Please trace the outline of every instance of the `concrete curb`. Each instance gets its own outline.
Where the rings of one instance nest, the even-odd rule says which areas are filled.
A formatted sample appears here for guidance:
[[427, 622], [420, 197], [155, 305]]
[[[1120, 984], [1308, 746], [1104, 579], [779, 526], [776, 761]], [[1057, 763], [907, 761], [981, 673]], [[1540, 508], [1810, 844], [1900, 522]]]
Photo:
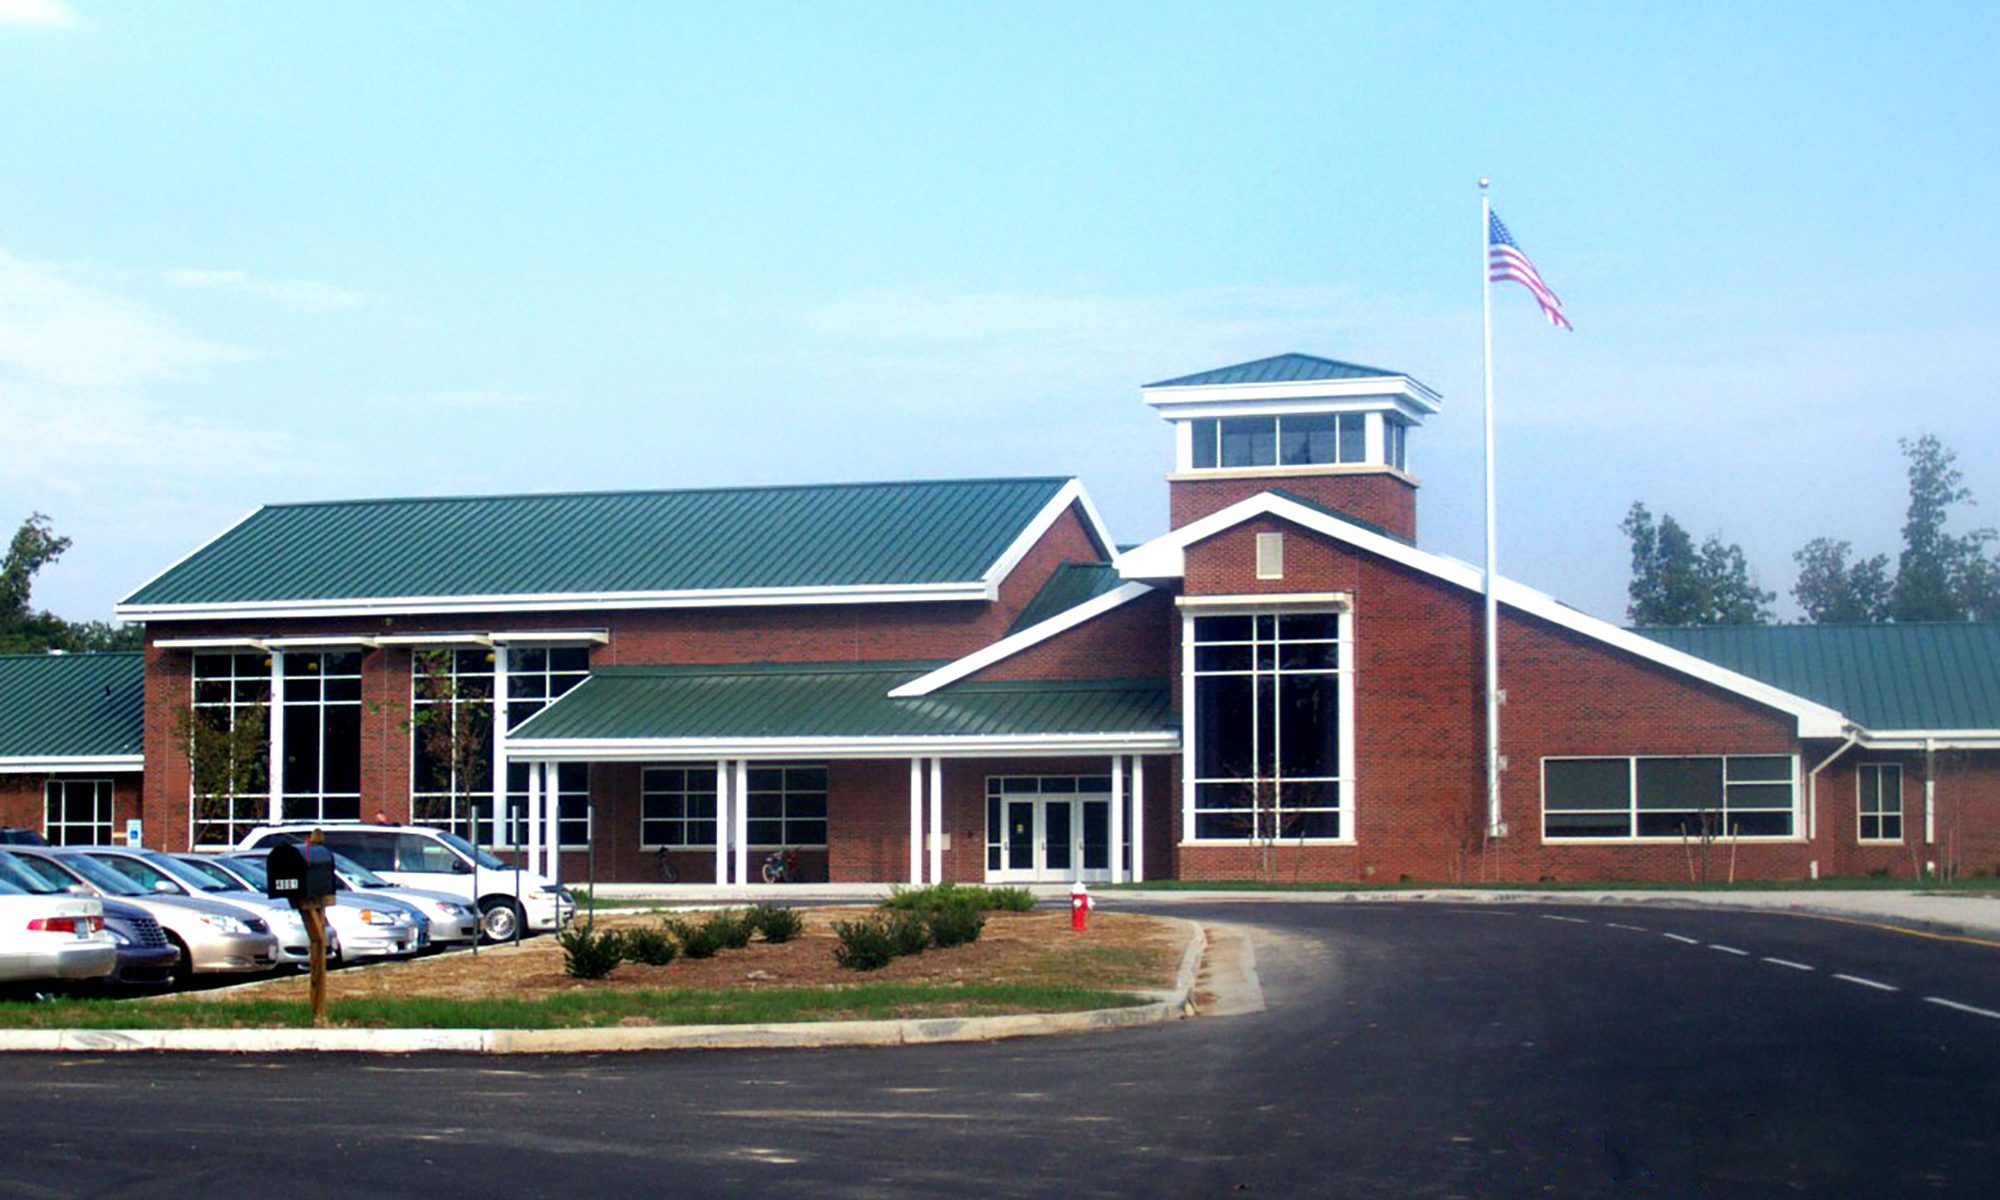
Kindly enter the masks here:
[[1627, 891], [1451, 890], [1366, 892], [1122, 891], [1107, 894], [1107, 900], [1152, 904], [1201, 903], [1325, 903], [1388, 904], [1395, 903], [1611, 906], [1689, 910], [1714, 909], [1743, 912], [1775, 912], [1986, 941], [2000, 939], [2000, 901], [1994, 901], [1996, 924], [1970, 924], [1880, 908], [1846, 907], [1813, 902], [1810, 892], [1797, 900], [1766, 898], [1754, 901], [1732, 898], [1727, 892], [1704, 896]]
[[365, 1053], [564, 1054], [711, 1049], [784, 1049], [942, 1044], [1164, 1025], [1192, 1014], [1192, 996], [1207, 938], [1200, 924], [1179, 918], [1162, 917], [1192, 930], [1171, 990], [1136, 1006], [1067, 1013], [1037, 1013], [992, 1017], [772, 1024], [585, 1028], [544, 1030], [476, 1029], [364, 1029], [0, 1030], [0, 1052], [130, 1052], [280, 1053], [297, 1052]]

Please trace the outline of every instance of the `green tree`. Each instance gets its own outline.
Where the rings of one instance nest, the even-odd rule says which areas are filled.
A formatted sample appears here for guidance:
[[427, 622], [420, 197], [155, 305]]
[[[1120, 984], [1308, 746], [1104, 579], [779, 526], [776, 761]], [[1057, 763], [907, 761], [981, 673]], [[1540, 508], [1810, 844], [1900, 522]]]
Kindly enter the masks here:
[[1850, 562], [1851, 543], [1823, 536], [1814, 539], [1792, 556], [1800, 571], [1792, 592], [1808, 623], [1863, 623], [1887, 621], [1893, 585], [1888, 572], [1888, 557], [1884, 553]]
[[1763, 624], [1770, 619], [1769, 603], [1775, 595], [1758, 587], [1740, 545], [1725, 542], [1713, 533], [1699, 545], [1670, 514], [1656, 520], [1644, 504], [1635, 501], [1621, 525], [1632, 548], [1632, 575], [1628, 590], [1628, 616], [1636, 625], [1690, 625]]
[[54, 534], [49, 517], [35, 511], [17, 529], [0, 564], [0, 653], [39, 653], [53, 650], [74, 651], [132, 649], [142, 645], [143, 630], [139, 625], [116, 627], [104, 622], [72, 623], [32, 607], [32, 590], [35, 577], [43, 567], [59, 558], [71, 546], [71, 540]]
[[1899, 439], [1899, 446], [1908, 461], [1909, 498], [1903, 530], [1903, 545], [1891, 600], [1891, 615], [1896, 622], [1961, 620], [1963, 612], [1959, 590], [1968, 552], [1979, 552], [1991, 532], [1980, 531], [1961, 539], [1946, 532], [1945, 526], [1953, 505], [1971, 502], [1972, 495], [1954, 464], [1956, 456], [1934, 435], [1925, 434], [1914, 441]]

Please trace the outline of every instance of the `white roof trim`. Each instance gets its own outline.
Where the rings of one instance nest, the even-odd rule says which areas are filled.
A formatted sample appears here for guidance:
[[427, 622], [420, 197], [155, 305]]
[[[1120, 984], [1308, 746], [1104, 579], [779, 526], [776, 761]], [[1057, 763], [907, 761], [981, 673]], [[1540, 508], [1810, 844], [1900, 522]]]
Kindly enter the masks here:
[[244, 636], [240, 637], [210, 637], [164, 638], [155, 639], [151, 644], [156, 648], [164, 650], [204, 650], [237, 649], [263, 651], [266, 647], [262, 639]]
[[453, 633], [380, 635], [374, 639], [379, 645], [391, 647], [414, 646], [468, 646], [491, 647], [494, 639], [484, 634], [459, 632]]
[[266, 648], [275, 650], [304, 649], [319, 647], [373, 649], [379, 644], [374, 637], [329, 635], [325, 636], [301, 636], [267, 637], [260, 640]]
[[[1272, 515], [1470, 591], [1483, 590], [1483, 572], [1469, 564], [1416, 549], [1408, 544], [1266, 491], [1240, 501], [1118, 556], [1114, 563], [1128, 579], [1178, 578], [1184, 575], [1186, 547], [1257, 516]], [[1800, 737], [1842, 737], [1850, 725], [1838, 711], [1639, 635], [1570, 607], [1544, 593], [1499, 576], [1494, 590], [1499, 603], [1796, 717]]]
[[1179, 748], [1178, 732], [1163, 731], [1143, 733], [1108, 733], [996, 736], [837, 737], [568, 739], [508, 739], [505, 750], [507, 761], [655, 761], [681, 759], [745, 758], [760, 759], [811, 758], [839, 759], [930, 756], [975, 757], [997, 754], [1053, 756], [1075, 754], [1173, 753]]
[[1897, 749], [1922, 750], [1927, 748], [1944, 750], [1965, 749], [2000, 749], [2000, 730], [1985, 729], [1932, 730], [1914, 729], [1910, 730], [1857, 730], [1860, 748], [1882, 750]]
[[1079, 480], [1074, 478], [1066, 481], [983, 574], [981, 580], [986, 589], [983, 599], [997, 599], [999, 586], [1073, 503], [1081, 507], [1086, 527], [1106, 554], [1115, 552], [1116, 545]]
[[120, 604], [114, 611], [120, 619], [142, 621], [212, 619], [242, 620], [399, 615], [725, 607], [991, 600], [991, 586], [983, 582], [829, 587], [717, 589], [669, 591], [356, 598], [141, 605]]
[[991, 644], [973, 653], [899, 686], [887, 694], [894, 699], [922, 696], [964, 678], [1155, 590], [1148, 584], [1128, 582], [1109, 592], [1102, 594]]
[[137, 772], [143, 770], [143, 754], [125, 755], [39, 756], [0, 756], [0, 773], [61, 773], [95, 771]]
[[1141, 388], [1143, 401], [1157, 408], [1179, 412], [1187, 406], [1244, 400], [1301, 401], [1338, 399], [1404, 401], [1425, 412], [1435, 413], [1441, 410], [1441, 396], [1422, 382], [1406, 375], [1384, 375], [1341, 379], [1278, 381], [1261, 383], [1154, 385]]
[[601, 645], [609, 643], [610, 635], [608, 629], [594, 629], [493, 632], [486, 636], [495, 644], [571, 644], [584, 643]]

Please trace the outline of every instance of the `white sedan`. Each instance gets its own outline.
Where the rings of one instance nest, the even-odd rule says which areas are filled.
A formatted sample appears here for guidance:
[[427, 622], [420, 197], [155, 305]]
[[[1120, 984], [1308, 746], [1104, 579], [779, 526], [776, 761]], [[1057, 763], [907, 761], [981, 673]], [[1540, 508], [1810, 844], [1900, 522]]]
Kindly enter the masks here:
[[100, 899], [70, 895], [33, 895], [0, 881], [0, 987], [76, 981], [107, 977], [116, 966], [117, 945], [104, 925]]

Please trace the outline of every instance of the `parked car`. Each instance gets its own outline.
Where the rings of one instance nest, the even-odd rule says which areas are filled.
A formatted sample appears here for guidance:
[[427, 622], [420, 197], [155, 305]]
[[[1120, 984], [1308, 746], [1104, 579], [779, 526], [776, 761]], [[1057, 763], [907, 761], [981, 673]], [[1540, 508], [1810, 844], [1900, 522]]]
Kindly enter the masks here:
[[14, 848], [12, 852], [19, 864], [57, 887], [122, 901], [140, 909], [157, 921], [180, 956], [173, 969], [175, 983], [184, 984], [201, 974], [246, 974], [270, 971], [277, 966], [276, 939], [262, 917], [247, 917], [235, 906], [198, 896], [159, 894], [141, 886], [130, 877], [70, 848]]
[[513, 867], [450, 832], [426, 826], [404, 825], [295, 823], [255, 827], [241, 842], [238, 850], [265, 849], [285, 841], [303, 841], [314, 828], [320, 829], [329, 849], [364, 866], [392, 884], [448, 893], [476, 906], [481, 914], [482, 934], [487, 941], [507, 941], [524, 932], [552, 931], [565, 926], [574, 914], [574, 900], [567, 889], [537, 873]]
[[[420, 952], [427, 943], [427, 921], [400, 903], [363, 902], [350, 893], [338, 893], [324, 910], [328, 931], [328, 953], [330, 962], [349, 962], [378, 957], [406, 957]], [[193, 870], [254, 894], [268, 895], [267, 879], [261, 866], [232, 861], [220, 856], [185, 853], [172, 856]]]
[[[356, 895], [371, 902], [395, 902], [406, 906], [425, 922], [427, 946], [443, 946], [470, 942], [478, 936], [480, 925], [478, 910], [451, 894], [394, 886], [347, 857], [336, 853], [333, 857], [337, 883], [343, 896]], [[261, 881], [268, 850], [238, 851], [217, 860], [220, 865], [253, 864]]]
[[197, 873], [170, 856], [159, 851], [137, 848], [93, 846], [70, 848], [121, 873], [154, 894], [170, 896], [198, 896], [226, 904], [241, 917], [262, 921], [277, 938], [276, 955], [279, 964], [301, 965], [310, 960], [309, 941], [303, 920], [287, 902], [275, 901], [230, 882], [226, 883]]
[[0, 989], [35, 989], [105, 978], [117, 964], [117, 946], [105, 928], [101, 900], [62, 892], [32, 892], [9, 877], [0, 877]]
[[[116, 963], [111, 973], [100, 981], [106, 986], [120, 989], [164, 986], [171, 981], [173, 967], [180, 955], [158, 923], [143, 909], [119, 900], [101, 898], [104, 927], [116, 948]], [[30, 895], [81, 895], [69, 882], [46, 879], [17, 856], [0, 850], [0, 879], [16, 885]]]
[[44, 846], [48, 844], [43, 835], [30, 829], [15, 827], [0, 827], [0, 846], [26, 845], [31, 846]]

